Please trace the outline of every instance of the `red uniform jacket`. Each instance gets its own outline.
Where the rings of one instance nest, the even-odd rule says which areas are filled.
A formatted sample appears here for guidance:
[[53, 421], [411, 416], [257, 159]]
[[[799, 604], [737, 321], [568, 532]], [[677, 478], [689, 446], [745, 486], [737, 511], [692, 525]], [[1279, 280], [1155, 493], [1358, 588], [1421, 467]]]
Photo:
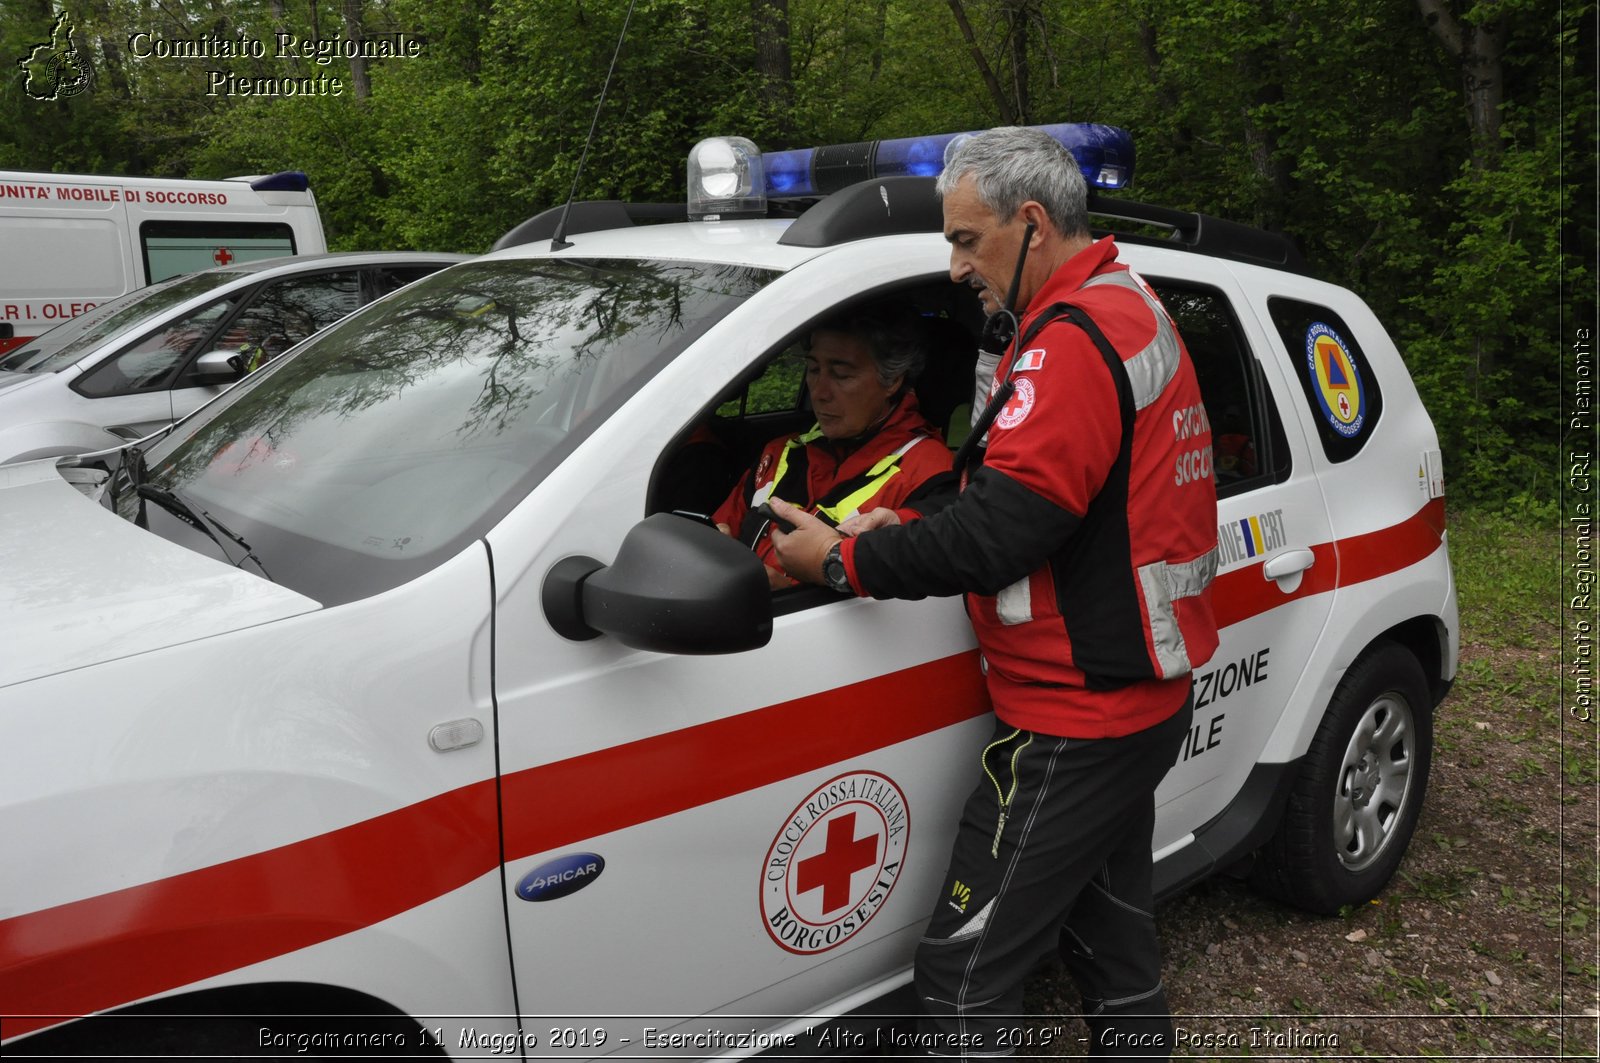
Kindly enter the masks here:
[[1001, 365], [997, 381], [1011, 369], [1016, 391], [994, 422], [983, 464], [949, 505], [919, 522], [845, 541], [841, 554], [854, 587], [872, 596], [911, 598], [968, 591], [968, 609], [985, 659], [988, 686], [997, 716], [1014, 726], [1062, 737], [1116, 737], [1149, 728], [1177, 711], [1188, 694], [1192, 669], [1208, 660], [1218, 644], [1210, 590], [1216, 564], [1217, 523], [1209, 425], [1192, 365], [1173, 325], [1151, 290], [1116, 260], [1116, 245], [1107, 237], [1074, 256], [1045, 283], [1024, 312], [1022, 336], [1058, 302], [1077, 305], [1110, 343], [1109, 358], [1085, 329], [1065, 319], [1052, 320]]

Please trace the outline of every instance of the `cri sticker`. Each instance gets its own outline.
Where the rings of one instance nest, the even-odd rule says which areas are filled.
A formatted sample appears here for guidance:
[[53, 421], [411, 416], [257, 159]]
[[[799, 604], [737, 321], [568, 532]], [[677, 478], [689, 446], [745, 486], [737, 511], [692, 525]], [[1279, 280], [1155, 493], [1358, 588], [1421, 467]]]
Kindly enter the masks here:
[[1033, 407], [1035, 400], [1035, 388], [1032, 380], [1027, 377], [1020, 377], [1015, 380], [1015, 392], [1002, 408], [995, 419], [995, 426], [1004, 429], [1011, 429], [1022, 423]]
[[1336, 331], [1324, 323], [1316, 322], [1311, 325], [1306, 334], [1306, 349], [1307, 365], [1324, 418], [1341, 435], [1347, 438], [1355, 437], [1362, 429], [1365, 416], [1362, 381], [1348, 345]]
[[875, 772], [859, 771], [836, 777], [816, 789], [796, 807], [774, 839], [763, 864], [760, 896], [763, 923], [775, 944], [796, 954], [815, 954], [835, 948], [860, 931], [882, 908], [902, 872], [909, 831], [908, 807], [902, 791], [892, 780]]

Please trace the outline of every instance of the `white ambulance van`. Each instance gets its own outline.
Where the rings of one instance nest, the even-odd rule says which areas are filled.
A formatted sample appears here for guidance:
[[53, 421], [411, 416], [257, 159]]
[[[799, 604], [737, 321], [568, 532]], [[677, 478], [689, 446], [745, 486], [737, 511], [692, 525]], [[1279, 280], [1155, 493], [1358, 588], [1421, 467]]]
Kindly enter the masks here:
[[325, 252], [327, 243], [307, 176], [299, 171], [212, 181], [0, 171], [0, 354], [101, 302], [168, 277], [215, 266], [279, 256]]

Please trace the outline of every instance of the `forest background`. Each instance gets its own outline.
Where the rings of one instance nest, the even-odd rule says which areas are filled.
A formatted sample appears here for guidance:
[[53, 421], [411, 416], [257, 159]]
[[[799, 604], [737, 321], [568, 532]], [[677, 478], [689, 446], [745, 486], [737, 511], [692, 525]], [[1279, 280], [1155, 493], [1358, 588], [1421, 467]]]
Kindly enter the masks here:
[[[1562, 481], [1560, 405], [1575, 343], [1595, 327], [1595, 4], [1554, 0], [637, 0], [578, 192], [579, 198], [679, 199], [687, 149], [704, 135], [744, 134], [766, 150], [1028, 123], [1098, 120], [1130, 129], [1139, 152], [1132, 198], [1213, 214], [1290, 234], [1317, 275], [1362, 293], [1396, 338], [1439, 428], [1453, 500], [1519, 517], [1554, 520]], [[566, 200], [629, 3], [612, 0], [0, 0], [0, 57], [25, 57], [65, 11], [96, 78], [91, 90], [48, 103], [27, 97], [20, 74], [0, 87], [0, 169], [211, 178], [297, 168], [310, 174], [333, 248], [482, 251], [520, 219]], [[269, 47], [280, 30], [308, 39], [404, 33], [426, 41], [417, 58], [315, 61], [273, 57]], [[136, 58], [129, 41], [136, 32], [169, 39], [248, 37], [269, 43], [265, 59]], [[210, 68], [250, 77], [340, 77], [342, 95], [269, 98], [205, 94]]]

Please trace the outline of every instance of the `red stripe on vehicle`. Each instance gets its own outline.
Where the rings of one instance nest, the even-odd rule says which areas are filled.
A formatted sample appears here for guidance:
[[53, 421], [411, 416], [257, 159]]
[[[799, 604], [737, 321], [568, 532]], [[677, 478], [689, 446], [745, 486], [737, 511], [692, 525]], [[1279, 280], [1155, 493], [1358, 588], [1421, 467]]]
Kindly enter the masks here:
[[[0, 1037], [10, 1037], [189, 984], [365, 928], [456, 889], [497, 866], [498, 852], [493, 780], [487, 780], [318, 837], [146, 884], [0, 921], [0, 1004], [6, 1013]], [[513, 812], [506, 859], [514, 859], [693, 808], [982, 715], [990, 709], [973, 650], [941, 660], [801, 699], [509, 774], [504, 779], [506, 807]], [[595, 788], [595, 779], [628, 779], [627, 787]]]
[[1214, 583], [1213, 599], [1219, 627], [1228, 627], [1293, 601], [1364, 582], [1402, 570], [1427, 558], [1442, 545], [1445, 526], [1444, 499], [1433, 499], [1411, 517], [1397, 525], [1311, 547], [1315, 560], [1293, 592], [1285, 592], [1263, 575], [1264, 561], [1219, 575]]
[[[850, 686], [508, 775], [503, 789], [508, 821], [505, 854], [512, 860], [584, 840], [744, 792], [920, 736], [987, 713], [990, 706], [974, 650], [909, 669], [878, 676]], [[551, 795], [580, 795], [582, 800], [560, 800], [560, 815], [551, 815]], [[595, 787], [595, 779], [627, 779], [628, 787]]]
[[357, 930], [456, 889], [497, 866], [494, 781], [486, 780], [326, 834], [179, 875], [0, 921], [0, 1003], [6, 1014], [0, 1036], [9, 1037], [54, 1024], [59, 1018], [92, 1013], [255, 963]]

